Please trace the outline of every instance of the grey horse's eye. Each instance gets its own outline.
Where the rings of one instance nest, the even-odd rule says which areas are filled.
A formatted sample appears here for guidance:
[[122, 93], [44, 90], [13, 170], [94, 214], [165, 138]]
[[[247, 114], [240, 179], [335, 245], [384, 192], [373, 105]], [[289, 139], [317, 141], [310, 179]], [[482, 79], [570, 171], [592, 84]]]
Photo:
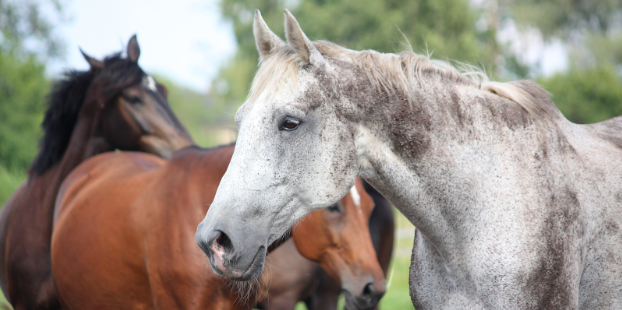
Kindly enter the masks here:
[[296, 130], [299, 126], [301, 122], [298, 120], [293, 118], [287, 117], [283, 122], [280, 129], [282, 130], [291, 131]]

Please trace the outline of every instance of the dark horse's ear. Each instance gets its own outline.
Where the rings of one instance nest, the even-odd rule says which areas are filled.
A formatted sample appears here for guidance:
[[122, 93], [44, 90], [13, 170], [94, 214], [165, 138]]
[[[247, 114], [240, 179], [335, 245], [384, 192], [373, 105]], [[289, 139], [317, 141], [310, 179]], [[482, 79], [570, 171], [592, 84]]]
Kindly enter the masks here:
[[89, 63], [91, 71], [100, 70], [104, 68], [104, 63], [101, 61], [97, 60], [94, 58], [88, 55], [80, 48], [79, 49], [85, 60]]
[[133, 35], [130, 39], [127, 46], [127, 57], [133, 62], [137, 62], [140, 55], [140, 48], [137, 41], [137, 36]]

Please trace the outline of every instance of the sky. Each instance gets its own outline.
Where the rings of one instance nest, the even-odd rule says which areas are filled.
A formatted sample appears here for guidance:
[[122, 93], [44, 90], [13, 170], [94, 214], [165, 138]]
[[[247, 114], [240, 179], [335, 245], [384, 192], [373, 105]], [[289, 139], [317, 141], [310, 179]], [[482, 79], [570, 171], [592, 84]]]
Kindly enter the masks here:
[[211, 80], [222, 66], [232, 57], [236, 49], [232, 25], [222, 20], [216, 0], [104, 0], [72, 0], [63, 2], [65, 13], [69, 18], [56, 29], [57, 33], [66, 43], [66, 57], [52, 64], [50, 70], [50, 74], [58, 74], [69, 68], [83, 70], [89, 68], [78, 50], [79, 46], [88, 54], [98, 59], [123, 49], [132, 35], [136, 33], [141, 51], [139, 63], [146, 72], [161, 74], [182, 85], [201, 92], [207, 91]]
[[[49, 68], [51, 74], [56, 75], [69, 68], [84, 70], [88, 68], [78, 49], [79, 46], [88, 54], [99, 59], [113, 52], [119, 51], [125, 46], [132, 35], [136, 33], [141, 50], [139, 63], [145, 71], [151, 74], [161, 74], [181, 85], [200, 92], [209, 91], [210, 82], [224, 64], [234, 56], [236, 45], [232, 25], [222, 19], [218, 6], [217, 0], [61, 0], [68, 20], [64, 22], [56, 29], [57, 33], [66, 43], [66, 58], [53, 62]], [[513, 23], [508, 23], [497, 33], [498, 39], [502, 44], [508, 44], [521, 60], [532, 67], [537, 66], [537, 72], [547, 76], [567, 67], [567, 55], [561, 42], [545, 42], [537, 30], [529, 31], [519, 31]]]

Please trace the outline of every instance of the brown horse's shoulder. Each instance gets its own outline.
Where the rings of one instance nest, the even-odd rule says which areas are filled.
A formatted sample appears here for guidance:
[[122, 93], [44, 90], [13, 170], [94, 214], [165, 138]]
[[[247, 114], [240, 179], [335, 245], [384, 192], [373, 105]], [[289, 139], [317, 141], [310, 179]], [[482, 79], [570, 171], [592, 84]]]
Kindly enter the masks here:
[[56, 206], [55, 219], [71, 200], [81, 194], [89, 195], [90, 187], [95, 186], [100, 187], [104, 184], [111, 183], [115, 183], [127, 176], [138, 174], [142, 172], [157, 169], [165, 163], [165, 160], [151, 154], [136, 152], [108, 152], [90, 158], [74, 169], [65, 179], [59, 191], [56, 201]]
[[165, 160], [157, 156], [151, 154], [140, 152], [108, 152], [93, 157], [89, 159], [76, 168], [72, 174], [76, 173], [82, 173], [86, 172], [92, 175], [104, 175], [111, 176], [116, 173], [131, 174], [157, 169], [166, 163]]

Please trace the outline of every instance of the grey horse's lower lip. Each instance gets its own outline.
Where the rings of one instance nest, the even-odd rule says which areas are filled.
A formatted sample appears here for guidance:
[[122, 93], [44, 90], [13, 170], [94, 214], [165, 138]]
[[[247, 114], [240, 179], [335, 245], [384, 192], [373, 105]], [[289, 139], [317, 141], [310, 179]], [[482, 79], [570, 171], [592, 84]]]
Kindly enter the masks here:
[[[213, 270], [218, 274], [222, 276], [230, 278], [237, 281], [245, 281], [253, 279], [253, 273], [257, 267], [259, 261], [261, 261], [261, 266], [258, 268], [262, 270], [265, 259], [266, 252], [265, 247], [261, 247], [255, 254], [251, 263], [247, 266], [245, 270], [241, 271], [235, 270], [226, 262], [230, 261], [223, 256], [223, 264], [224, 270], [215, 265], [215, 259], [213, 253], [209, 258], [210, 264]], [[263, 254], [263, 258], [259, 257]], [[260, 274], [261, 272], [257, 273]]]

